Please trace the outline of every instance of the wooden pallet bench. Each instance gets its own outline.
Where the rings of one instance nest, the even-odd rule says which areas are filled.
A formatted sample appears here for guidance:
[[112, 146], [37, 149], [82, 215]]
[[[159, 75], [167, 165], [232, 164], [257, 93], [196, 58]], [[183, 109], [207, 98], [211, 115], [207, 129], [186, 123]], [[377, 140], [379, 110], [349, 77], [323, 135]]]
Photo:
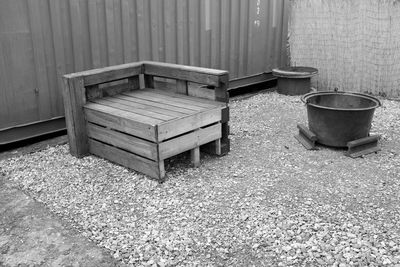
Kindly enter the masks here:
[[198, 167], [200, 163], [200, 150], [219, 155], [226, 154], [230, 148], [228, 136], [229, 132], [228, 81], [228, 75], [226, 71], [155, 62], [137, 62], [65, 75], [63, 92], [66, 120], [71, 154], [78, 157], [93, 154], [161, 180], [165, 178], [164, 160], [186, 151], [190, 151], [192, 163]]

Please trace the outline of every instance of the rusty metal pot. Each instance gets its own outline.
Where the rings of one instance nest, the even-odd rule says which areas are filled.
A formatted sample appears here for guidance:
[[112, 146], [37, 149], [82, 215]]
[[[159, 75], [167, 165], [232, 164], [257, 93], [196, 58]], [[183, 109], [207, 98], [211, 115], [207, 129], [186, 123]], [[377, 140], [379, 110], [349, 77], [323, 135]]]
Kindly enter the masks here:
[[349, 92], [333, 91], [322, 91], [318, 92], [312, 92], [304, 95], [300, 98], [307, 105], [307, 109], [309, 130], [317, 136], [317, 142], [328, 146], [339, 147], [345, 147], [348, 142], [369, 136], [373, 115], [376, 107], [381, 106], [381, 102], [376, 98], [366, 94]]

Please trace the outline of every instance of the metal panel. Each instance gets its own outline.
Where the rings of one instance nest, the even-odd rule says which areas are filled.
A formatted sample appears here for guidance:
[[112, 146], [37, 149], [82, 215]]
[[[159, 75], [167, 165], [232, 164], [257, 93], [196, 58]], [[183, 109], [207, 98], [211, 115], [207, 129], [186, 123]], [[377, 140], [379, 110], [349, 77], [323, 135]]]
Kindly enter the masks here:
[[287, 11], [289, 0], [96, 0], [1, 0], [0, 5], [0, 51], [3, 55], [0, 59], [0, 129], [31, 122], [47, 120], [56, 117], [63, 116], [61, 89], [61, 76], [66, 73], [140, 60], [150, 60], [230, 70], [230, 78], [239, 78], [271, 70], [275, 66], [283, 65], [286, 61]]

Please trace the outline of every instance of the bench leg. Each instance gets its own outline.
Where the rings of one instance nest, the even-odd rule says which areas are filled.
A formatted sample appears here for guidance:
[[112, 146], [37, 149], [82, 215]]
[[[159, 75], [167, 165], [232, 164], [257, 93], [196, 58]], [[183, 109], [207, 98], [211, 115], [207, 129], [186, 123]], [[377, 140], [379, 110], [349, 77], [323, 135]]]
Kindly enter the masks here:
[[195, 167], [199, 167], [200, 165], [200, 149], [201, 148], [197, 147], [191, 150], [191, 161], [194, 166]]
[[164, 160], [162, 160], [158, 162], [159, 175], [159, 179], [164, 180], [165, 176], [165, 169]]

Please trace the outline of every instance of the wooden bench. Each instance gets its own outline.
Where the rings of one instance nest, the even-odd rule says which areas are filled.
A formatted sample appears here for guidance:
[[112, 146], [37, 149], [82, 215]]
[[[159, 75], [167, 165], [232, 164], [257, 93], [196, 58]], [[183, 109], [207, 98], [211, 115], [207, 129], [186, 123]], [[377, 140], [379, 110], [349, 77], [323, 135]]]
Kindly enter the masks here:
[[161, 180], [165, 178], [164, 160], [183, 152], [190, 150], [192, 163], [197, 167], [200, 163], [200, 150], [219, 155], [226, 154], [230, 149], [229, 135], [228, 72], [219, 70], [156, 62], [139, 62], [74, 73], [63, 76], [64, 83], [63, 92], [66, 120], [71, 154], [80, 158], [90, 153]]

